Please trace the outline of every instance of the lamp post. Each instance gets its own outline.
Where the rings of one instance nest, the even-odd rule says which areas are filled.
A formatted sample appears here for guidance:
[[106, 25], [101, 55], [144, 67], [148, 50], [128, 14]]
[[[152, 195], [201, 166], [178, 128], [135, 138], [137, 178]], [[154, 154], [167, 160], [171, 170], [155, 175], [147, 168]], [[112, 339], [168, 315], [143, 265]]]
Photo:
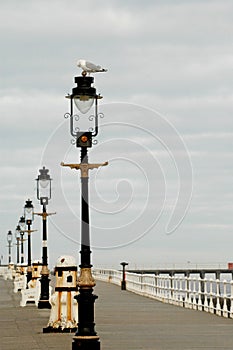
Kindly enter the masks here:
[[24, 264], [24, 234], [26, 227], [25, 219], [24, 216], [21, 216], [19, 222], [20, 229], [20, 233], [21, 249], [21, 255], [20, 253], [21, 259], [20, 259], [21, 264]]
[[31, 252], [31, 232], [33, 232], [33, 230], [31, 230], [31, 226], [34, 219], [34, 208], [31, 200], [29, 199], [28, 199], [25, 204], [24, 209], [24, 214], [25, 222], [27, 226], [27, 230], [24, 231], [28, 233], [28, 258], [27, 277], [27, 283], [32, 279]]
[[50, 283], [48, 266], [47, 247], [47, 216], [54, 214], [55, 213], [47, 213], [46, 208], [48, 202], [51, 198], [51, 179], [49, 174], [49, 170], [44, 167], [39, 170], [39, 174], [36, 180], [37, 182], [37, 198], [42, 206], [42, 213], [35, 213], [38, 215], [42, 216], [43, 233], [42, 248], [42, 263], [41, 278], [40, 280], [41, 284], [41, 288], [40, 299], [37, 307], [41, 309], [45, 308], [50, 309], [51, 307], [49, 300], [49, 281]]
[[20, 237], [20, 233], [21, 229], [19, 224], [18, 224], [15, 230], [16, 245], [17, 247], [17, 257], [16, 262], [18, 265], [20, 261], [19, 260], [19, 253]]
[[[80, 253], [81, 257], [80, 269], [80, 273], [77, 284], [79, 293], [76, 298], [78, 303], [78, 326], [77, 331], [73, 339], [72, 350], [100, 350], [100, 344], [99, 337], [95, 331], [94, 314], [94, 304], [97, 296], [93, 294], [93, 289], [95, 282], [91, 270], [91, 258], [90, 239], [89, 216], [89, 199], [88, 180], [89, 170], [108, 164], [107, 162], [100, 164], [92, 164], [88, 163], [88, 148], [92, 147], [92, 140], [98, 133], [98, 119], [100, 115], [98, 113], [98, 101], [102, 96], [96, 94], [96, 90], [92, 85], [94, 78], [87, 75], [87, 71], [83, 71], [81, 76], [75, 77], [75, 83], [78, 85], [72, 89], [72, 94], [65, 97], [70, 98], [70, 113], [66, 113], [65, 117], [70, 119], [70, 133], [75, 138], [76, 146], [81, 149], [81, 160], [80, 164], [67, 164], [61, 163], [62, 166], [67, 166], [73, 169], [80, 170], [81, 174], [81, 249]], [[89, 121], [94, 121], [94, 127], [81, 131], [75, 126], [75, 122], [80, 119], [91, 109], [94, 104], [94, 114], [89, 117]], [[78, 116], [74, 113], [74, 104], [82, 115]]]
[[126, 262], [122, 262], [120, 263], [122, 266], [122, 277], [121, 286], [121, 290], [126, 290], [126, 284], [125, 271], [125, 267], [129, 264]]
[[11, 255], [12, 239], [12, 232], [9, 230], [7, 234], [8, 248], [8, 262], [10, 265], [12, 258], [11, 260]]

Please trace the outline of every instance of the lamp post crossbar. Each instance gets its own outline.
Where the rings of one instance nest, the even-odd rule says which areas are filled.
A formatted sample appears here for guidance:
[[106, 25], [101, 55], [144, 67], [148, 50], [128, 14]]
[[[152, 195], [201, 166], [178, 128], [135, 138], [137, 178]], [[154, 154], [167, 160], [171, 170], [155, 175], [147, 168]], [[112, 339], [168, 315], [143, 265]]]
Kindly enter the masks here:
[[89, 163], [71, 164], [66, 164], [63, 162], [62, 161], [61, 166], [66, 166], [71, 168], [72, 169], [80, 170], [81, 172], [81, 178], [87, 178], [89, 170], [91, 170], [95, 168], [98, 168], [102, 166], [107, 166], [108, 164], [108, 162], [100, 163], [95, 163], [91, 164]]

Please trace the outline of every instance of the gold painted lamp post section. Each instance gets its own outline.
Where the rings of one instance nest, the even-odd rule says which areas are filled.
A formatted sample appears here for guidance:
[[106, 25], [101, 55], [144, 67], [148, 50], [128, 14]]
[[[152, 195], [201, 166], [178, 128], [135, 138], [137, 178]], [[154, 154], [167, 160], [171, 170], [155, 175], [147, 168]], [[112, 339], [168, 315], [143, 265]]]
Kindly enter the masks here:
[[74, 164], [66, 164], [63, 162], [62, 161], [61, 166], [66, 166], [72, 168], [70, 169], [74, 169], [79, 170], [80, 168], [81, 174], [81, 178], [87, 178], [88, 176], [88, 171], [94, 169], [94, 168], [98, 168], [102, 166], [107, 166], [108, 164], [108, 162], [93, 164], [86, 163]]

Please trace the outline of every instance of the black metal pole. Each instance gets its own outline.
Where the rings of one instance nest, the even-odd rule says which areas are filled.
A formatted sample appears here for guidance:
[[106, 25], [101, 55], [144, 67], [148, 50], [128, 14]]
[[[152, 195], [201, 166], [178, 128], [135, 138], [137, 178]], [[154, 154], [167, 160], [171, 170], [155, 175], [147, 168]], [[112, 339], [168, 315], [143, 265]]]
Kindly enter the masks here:
[[8, 246], [9, 248], [9, 255], [8, 259], [9, 265], [11, 262], [11, 243], [10, 241]]
[[27, 276], [27, 283], [32, 279], [32, 275], [31, 258], [31, 224], [29, 221], [27, 224], [28, 228], [27, 233], [28, 231], [28, 259]]
[[[93, 294], [93, 287], [96, 285], [91, 273], [91, 256], [90, 243], [89, 220], [89, 212], [88, 189], [88, 176], [84, 176], [81, 171], [81, 247], [80, 255], [81, 253], [80, 275], [78, 279], [78, 289], [79, 293], [76, 298], [78, 303], [78, 329], [73, 339], [72, 350], [100, 350], [100, 341], [95, 330], [94, 315], [94, 304], [97, 296]], [[88, 163], [87, 148], [82, 146], [81, 151], [81, 163]]]
[[48, 308], [46, 309], [51, 309], [51, 306], [49, 300], [49, 281], [50, 283], [48, 266], [47, 245], [47, 217], [48, 215], [46, 211], [46, 205], [43, 205], [42, 221], [43, 225], [43, 230], [42, 251], [42, 263], [41, 280], [40, 278], [41, 286], [41, 290], [40, 299], [38, 304], [38, 308], [41, 309]]
[[24, 232], [20, 233], [21, 239], [21, 264], [25, 263], [24, 262], [24, 242], [23, 244], [24, 240], [23, 239], [24, 233], [22, 233]]
[[[81, 261], [80, 268], [91, 268], [92, 266], [90, 262], [91, 251], [90, 248], [90, 242], [89, 221], [89, 200], [88, 177], [82, 177], [81, 175], [81, 252], [80, 250], [81, 257]], [[81, 163], [88, 163], [87, 147], [81, 149]]]
[[17, 240], [17, 264], [19, 264], [19, 242], [20, 238], [18, 236], [16, 240]]

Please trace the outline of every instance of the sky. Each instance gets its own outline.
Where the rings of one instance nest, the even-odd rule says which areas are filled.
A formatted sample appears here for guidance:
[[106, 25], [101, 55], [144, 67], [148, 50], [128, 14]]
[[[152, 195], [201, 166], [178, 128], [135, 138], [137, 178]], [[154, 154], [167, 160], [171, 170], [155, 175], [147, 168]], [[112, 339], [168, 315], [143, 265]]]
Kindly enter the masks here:
[[[52, 196], [47, 209], [54, 214], [48, 220], [49, 266], [54, 266], [60, 255], [73, 255], [79, 264], [80, 236], [80, 172], [59, 165], [62, 161], [69, 163], [80, 163], [80, 150], [73, 145], [68, 120], [63, 117], [69, 110], [69, 104], [65, 96], [75, 87], [74, 78], [82, 73], [75, 63], [82, 58], [107, 68], [107, 72], [94, 74], [94, 85], [103, 98], [99, 101], [100, 123], [98, 142], [89, 152], [89, 163], [109, 162], [108, 166], [91, 170], [89, 175], [92, 264], [96, 267], [120, 268], [120, 261], [128, 261], [130, 268], [205, 264], [214, 266], [233, 261], [233, 118], [233, 101], [232, 84], [233, 72], [232, 23], [233, 1], [163, 0], [86, 1], [62, 0], [46, 1], [12, 0], [0, 3], [0, 29], [1, 57], [0, 76], [1, 152], [0, 254], [7, 263], [7, 232], [16, 228], [26, 200], [32, 199], [36, 213], [42, 210], [36, 195], [36, 180], [40, 167], [47, 166], [52, 178]], [[41, 259], [42, 222], [39, 216], [34, 217], [32, 239], [32, 260]], [[81, 116], [82, 126], [89, 128], [91, 123], [86, 116]], [[16, 249], [14, 244], [12, 259], [16, 259]]]

